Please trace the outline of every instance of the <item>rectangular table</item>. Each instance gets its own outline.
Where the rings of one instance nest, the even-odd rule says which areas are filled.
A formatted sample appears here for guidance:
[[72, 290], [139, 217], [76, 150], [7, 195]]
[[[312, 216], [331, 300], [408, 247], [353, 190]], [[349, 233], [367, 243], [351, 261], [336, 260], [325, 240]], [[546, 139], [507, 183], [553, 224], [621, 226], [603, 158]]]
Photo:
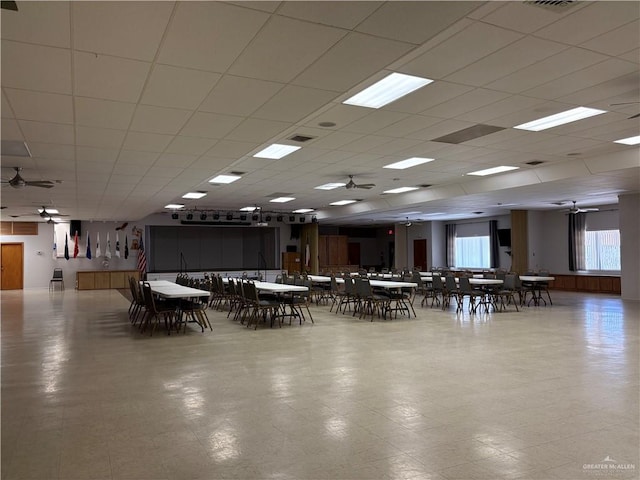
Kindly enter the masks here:
[[546, 305], [546, 301], [542, 296], [542, 289], [543, 283], [549, 299], [550, 304], [552, 304], [549, 292], [546, 289], [546, 284], [550, 281], [555, 280], [555, 277], [547, 276], [533, 276], [523, 275], [519, 277], [521, 281], [529, 284], [532, 297], [528, 302], [534, 301], [534, 305], [539, 306], [541, 299]]
[[[199, 311], [185, 309], [182, 301], [195, 298], [209, 298], [211, 292], [181, 285], [165, 280], [158, 280], [154, 281], [148, 281], [152, 293], [166, 299], [174, 299], [179, 300], [176, 310], [178, 318], [181, 321], [184, 312], [189, 316], [201, 327], [202, 331], [208, 326], [212, 331], [212, 327], [204, 311], [198, 310]], [[146, 283], [141, 281], [140, 283]]]

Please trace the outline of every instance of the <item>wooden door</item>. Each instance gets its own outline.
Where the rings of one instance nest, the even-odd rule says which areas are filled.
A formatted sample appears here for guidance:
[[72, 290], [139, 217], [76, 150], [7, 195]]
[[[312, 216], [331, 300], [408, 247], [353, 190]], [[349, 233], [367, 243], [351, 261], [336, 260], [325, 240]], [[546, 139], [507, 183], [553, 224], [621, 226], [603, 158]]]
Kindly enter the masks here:
[[358, 242], [348, 242], [348, 265], [356, 265], [360, 266], [361, 262], [360, 263], [361, 258], [360, 243]]
[[0, 260], [1, 266], [1, 290], [8, 290], [23, 289], [23, 243], [2, 243], [1, 248]]
[[426, 239], [414, 239], [413, 244], [413, 254], [414, 262], [413, 266], [420, 267], [422, 271], [427, 271], [427, 243]]

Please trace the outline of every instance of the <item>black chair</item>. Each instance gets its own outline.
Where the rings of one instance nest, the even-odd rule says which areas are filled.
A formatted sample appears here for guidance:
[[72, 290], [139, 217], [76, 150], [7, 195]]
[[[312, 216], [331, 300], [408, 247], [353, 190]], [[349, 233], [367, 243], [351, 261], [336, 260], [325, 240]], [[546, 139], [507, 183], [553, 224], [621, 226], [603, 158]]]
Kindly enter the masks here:
[[61, 290], [64, 290], [64, 286], [63, 271], [61, 268], [54, 268], [53, 275], [50, 281], [49, 286], [49, 290], [54, 289], [55, 291], [55, 285], [56, 283], [60, 285], [61, 286]]

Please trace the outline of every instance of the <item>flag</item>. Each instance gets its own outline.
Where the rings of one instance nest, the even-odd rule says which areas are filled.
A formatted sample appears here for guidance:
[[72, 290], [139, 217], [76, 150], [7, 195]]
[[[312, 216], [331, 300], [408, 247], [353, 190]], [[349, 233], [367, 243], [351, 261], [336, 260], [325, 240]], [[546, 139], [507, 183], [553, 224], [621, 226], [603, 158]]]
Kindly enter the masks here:
[[119, 234], [116, 230], [116, 239], [115, 256], [119, 258], [120, 258], [121, 254], [120, 253], [120, 247]]
[[57, 259], [57, 240], [55, 228], [54, 226], [53, 233], [53, 258], [54, 260]]
[[310, 266], [310, 246], [308, 242], [308, 240], [306, 245], [305, 252], [305, 264], [308, 269]]
[[74, 237], [74, 246], [73, 257], [76, 259], [79, 253], [79, 240], [77, 231], [76, 230]]
[[101, 254], [100, 245], [100, 239], [99, 232], [97, 233], [96, 252], [96, 258], [100, 258]]
[[127, 259], [129, 255], [128, 241], [128, 237], [126, 234], [125, 239], [124, 256], [125, 259]]
[[105, 258], [110, 259], [112, 255], [111, 254], [110, 247], [111, 249], [109, 232], [107, 232], [107, 236], [105, 254]]
[[142, 236], [140, 236], [140, 239], [138, 252], [137, 269], [139, 270], [141, 279], [143, 279], [146, 272], [147, 266], [146, 256], [145, 254]]
[[70, 256], [69, 258], [68, 238], [68, 234], [65, 233], [65, 241], [64, 256], [66, 260], [69, 260]]
[[90, 240], [90, 235], [87, 231], [87, 239], [86, 254], [86, 258], [91, 260], [92, 256]]

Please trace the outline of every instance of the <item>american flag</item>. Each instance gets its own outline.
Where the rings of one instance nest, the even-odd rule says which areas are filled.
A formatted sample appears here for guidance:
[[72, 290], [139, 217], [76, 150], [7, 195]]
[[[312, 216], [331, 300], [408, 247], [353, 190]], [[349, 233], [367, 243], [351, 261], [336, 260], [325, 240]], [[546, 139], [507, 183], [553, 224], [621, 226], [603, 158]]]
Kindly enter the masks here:
[[139, 270], [141, 279], [144, 279], [146, 272], [147, 266], [147, 262], [145, 253], [144, 248], [142, 236], [140, 238], [138, 253], [137, 268]]

